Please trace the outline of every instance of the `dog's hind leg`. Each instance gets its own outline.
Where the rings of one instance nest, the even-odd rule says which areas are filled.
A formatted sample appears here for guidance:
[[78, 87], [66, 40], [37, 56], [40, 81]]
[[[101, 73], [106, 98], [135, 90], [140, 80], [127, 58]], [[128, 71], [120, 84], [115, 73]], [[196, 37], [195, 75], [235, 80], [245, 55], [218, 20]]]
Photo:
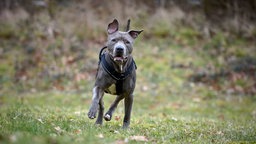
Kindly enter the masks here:
[[126, 97], [124, 102], [125, 106], [125, 114], [123, 122], [123, 128], [128, 128], [130, 124], [130, 120], [132, 107], [133, 101], [133, 95], [132, 94], [130, 95], [127, 97]]
[[106, 121], [110, 121], [112, 117], [112, 115], [118, 104], [124, 97], [123, 95], [119, 95], [121, 96], [117, 96], [115, 100], [111, 105], [109, 109], [106, 113], [104, 117], [104, 118]]
[[103, 96], [102, 96], [99, 102], [99, 110], [97, 119], [95, 123], [96, 124], [102, 125], [103, 121], [104, 108], [104, 104], [102, 98], [103, 100]]

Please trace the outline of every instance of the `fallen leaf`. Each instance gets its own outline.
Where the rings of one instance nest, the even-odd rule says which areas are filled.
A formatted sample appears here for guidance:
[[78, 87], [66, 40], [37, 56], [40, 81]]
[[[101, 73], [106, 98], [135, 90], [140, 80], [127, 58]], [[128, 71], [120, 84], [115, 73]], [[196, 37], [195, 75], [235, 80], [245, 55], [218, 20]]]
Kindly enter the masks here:
[[58, 126], [54, 127], [54, 128], [58, 134], [62, 133], [64, 131]]
[[40, 119], [36, 119], [41, 123], [43, 124], [45, 123], [41, 120], [43, 119], [38, 118]]
[[183, 107], [183, 104], [179, 103], [172, 103], [171, 105], [173, 109], [179, 109]]
[[130, 139], [126, 138], [123, 140], [118, 140], [113, 143], [115, 144], [125, 144], [129, 142], [129, 140]]
[[53, 128], [57, 131], [60, 131], [62, 129], [58, 126]]
[[81, 111], [77, 111], [75, 112], [74, 113], [74, 114], [79, 115], [83, 114], [82, 113]]
[[143, 85], [141, 89], [143, 90], [141, 91], [147, 91], [149, 89], [148, 86], [144, 85], [144, 87]]
[[115, 116], [115, 120], [118, 121], [121, 119], [121, 116]]
[[144, 136], [131, 136], [130, 138], [131, 140], [140, 141], [146, 141], [147, 143], [148, 139]]
[[103, 138], [104, 138], [104, 135], [102, 134], [100, 134], [96, 137]]
[[125, 141], [121, 140], [117, 140], [117, 142], [116, 140], [114, 144], [125, 144]]
[[127, 143], [129, 142], [129, 139], [127, 138], [125, 138], [124, 142]]
[[75, 130], [74, 131], [75, 134], [80, 134], [81, 132], [81, 130], [79, 129]]
[[176, 121], [178, 121], [178, 119], [174, 117], [172, 117], [171, 120]]
[[217, 133], [218, 135], [222, 135], [223, 137], [224, 133], [222, 131], [218, 131]]

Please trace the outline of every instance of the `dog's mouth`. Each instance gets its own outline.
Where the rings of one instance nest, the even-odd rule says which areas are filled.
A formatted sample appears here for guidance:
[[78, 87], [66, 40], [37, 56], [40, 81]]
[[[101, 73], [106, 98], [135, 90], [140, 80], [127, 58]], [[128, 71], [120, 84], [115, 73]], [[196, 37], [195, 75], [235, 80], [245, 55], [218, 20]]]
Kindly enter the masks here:
[[128, 58], [124, 56], [114, 56], [113, 60], [114, 58], [114, 61], [119, 62], [123, 62]]
[[112, 57], [114, 61], [120, 63], [121, 61], [121, 63], [127, 60], [127, 56], [122, 55], [120, 54], [121, 55], [117, 54], [115, 55], [111, 54]]

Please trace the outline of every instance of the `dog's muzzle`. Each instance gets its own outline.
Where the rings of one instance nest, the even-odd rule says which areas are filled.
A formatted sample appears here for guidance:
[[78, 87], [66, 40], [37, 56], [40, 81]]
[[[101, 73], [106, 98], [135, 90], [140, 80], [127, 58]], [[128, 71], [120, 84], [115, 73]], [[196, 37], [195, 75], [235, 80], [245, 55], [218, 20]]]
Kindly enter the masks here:
[[114, 61], [118, 62], [122, 62], [127, 59], [126, 52], [126, 47], [122, 42], [118, 42], [115, 46], [114, 48], [113, 57]]

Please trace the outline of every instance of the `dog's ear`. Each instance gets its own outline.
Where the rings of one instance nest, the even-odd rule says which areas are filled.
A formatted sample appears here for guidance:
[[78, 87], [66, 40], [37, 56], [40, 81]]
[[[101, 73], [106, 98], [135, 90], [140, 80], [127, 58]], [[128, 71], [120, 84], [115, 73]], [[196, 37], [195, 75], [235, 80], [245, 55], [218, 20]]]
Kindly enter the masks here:
[[136, 39], [138, 36], [143, 30], [138, 31], [134, 30], [131, 30], [128, 32], [130, 36], [134, 39]]
[[114, 18], [113, 22], [108, 25], [108, 30], [107, 28], [108, 34], [111, 34], [117, 31], [118, 31], [119, 24], [117, 20], [115, 19]]

